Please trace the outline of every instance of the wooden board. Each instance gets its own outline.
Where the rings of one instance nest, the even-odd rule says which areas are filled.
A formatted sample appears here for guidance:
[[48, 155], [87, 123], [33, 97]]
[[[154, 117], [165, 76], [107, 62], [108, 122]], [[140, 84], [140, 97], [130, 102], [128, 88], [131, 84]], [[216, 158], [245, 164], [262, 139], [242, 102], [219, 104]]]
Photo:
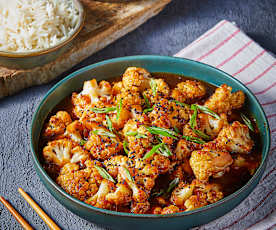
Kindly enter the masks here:
[[46, 83], [52, 80], [64, 72], [80, 62], [92, 54], [98, 51], [129, 32], [133, 30], [153, 16], [159, 13], [171, 0], [96, 0], [82, 0], [86, 13], [85, 26], [77, 37], [73, 42], [72, 48], [63, 55], [54, 61], [41, 67], [37, 67], [33, 69], [25, 70], [14, 70], [0, 67], [0, 98], [13, 94], [23, 89], [34, 85], [38, 85]]

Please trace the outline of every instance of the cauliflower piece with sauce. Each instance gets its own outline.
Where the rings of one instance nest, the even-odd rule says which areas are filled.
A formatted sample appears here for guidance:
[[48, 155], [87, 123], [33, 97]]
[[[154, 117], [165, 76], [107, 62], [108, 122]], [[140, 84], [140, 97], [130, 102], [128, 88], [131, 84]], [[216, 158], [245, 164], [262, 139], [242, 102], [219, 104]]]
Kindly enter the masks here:
[[126, 90], [129, 90], [135, 92], [141, 92], [145, 90], [145, 89], [149, 87], [149, 79], [151, 75], [150, 74], [148, 71], [142, 68], [132, 67], [128, 67], [124, 73], [122, 78], [122, 82], [123, 86]]
[[132, 106], [137, 105], [141, 105], [143, 103], [143, 99], [139, 92], [128, 90], [130, 89], [126, 90], [127, 89], [123, 88], [120, 93], [119, 92], [116, 96], [116, 100], [118, 103], [121, 99], [123, 105], [127, 110], [131, 110]]
[[177, 213], [181, 210], [176, 206], [174, 205], [170, 205], [162, 209], [161, 213], [162, 215], [169, 214]]
[[230, 125], [222, 129], [217, 138], [216, 139], [216, 143], [217, 143], [219, 147], [223, 148], [230, 152], [234, 152], [244, 154], [248, 154], [252, 150], [254, 143], [250, 137], [248, 126], [244, 125], [237, 121], [235, 121]]
[[190, 117], [191, 111], [190, 109], [184, 106], [178, 105], [180, 104], [173, 102], [175, 101], [170, 101], [166, 99], [162, 98], [155, 105], [153, 110], [149, 115], [150, 120], [151, 118], [152, 124], [153, 125], [158, 127], [167, 128], [171, 128], [175, 127], [179, 129], [185, 124], [189, 121]]
[[113, 137], [109, 137], [109, 131], [103, 127], [97, 129], [95, 129], [89, 133], [89, 136], [87, 141], [84, 145], [85, 149], [89, 150], [92, 156], [96, 159], [105, 160], [111, 157], [112, 156], [117, 155], [121, 151], [123, 147], [122, 144], [117, 136]]
[[72, 120], [68, 112], [64, 111], [58, 111], [55, 115], [51, 116], [48, 123], [46, 125], [45, 129], [43, 133], [43, 137], [48, 138], [55, 138], [60, 135], [64, 134], [67, 125], [69, 125], [72, 121]]
[[106, 200], [111, 203], [117, 205], [127, 205], [132, 199], [131, 200], [132, 194], [132, 192], [127, 185], [123, 184], [117, 184], [116, 186], [116, 190], [113, 192], [107, 194], [106, 196]]
[[234, 93], [231, 93], [232, 89], [233, 88], [225, 84], [224, 84], [217, 88], [212, 96], [206, 101], [204, 105], [213, 111], [219, 114], [222, 113], [227, 113], [234, 109], [238, 109], [242, 107], [244, 103], [245, 99], [245, 95], [242, 91], [238, 91]]
[[83, 130], [84, 129], [81, 123], [77, 120], [74, 121], [67, 126], [66, 129], [65, 136], [67, 136], [74, 141], [78, 143], [82, 141], [83, 140], [82, 136]]
[[172, 90], [171, 97], [178, 101], [183, 102], [189, 102], [193, 100], [202, 98], [206, 93], [206, 89], [204, 85], [200, 81], [192, 80], [187, 80], [183, 82], [177, 84], [176, 88]]
[[184, 139], [180, 139], [177, 144], [175, 151], [175, 158], [180, 161], [182, 161], [186, 158], [190, 157], [191, 153], [195, 150], [197, 150], [201, 148], [201, 144], [196, 143], [194, 142], [188, 141]]
[[169, 97], [170, 91], [170, 89], [167, 83], [162, 79], [157, 79], [151, 78], [150, 81], [151, 88], [144, 91], [144, 95], [151, 103], [152, 104], [157, 103], [160, 99], [165, 97], [165, 98]]
[[145, 201], [143, 202], [132, 202], [131, 207], [131, 212], [134, 213], [139, 214], [143, 214], [147, 212], [150, 208], [150, 204], [149, 201]]
[[233, 162], [233, 160], [231, 156], [228, 152], [223, 151], [214, 149], [210, 149], [206, 147], [201, 150], [193, 151], [191, 157], [189, 161], [192, 169], [196, 178], [202, 181], [208, 181], [209, 177], [211, 176], [215, 177], [219, 177], [223, 175], [228, 169], [229, 171], [229, 167]]
[[68, 193], [73, 196], [83, 201], [95, 194], [98, 190], [99, 185], [103, 179], [96, 168], [94, 166], [95, 164], [99, 165], [101, 163], [94, 161], [88, 160], [84, 163], [85, 169], [80, 169], [79, 165], [74, 163], [68, 163], [63, 166], [60, 172], [60, 174], [56, 180], [59, 185]]

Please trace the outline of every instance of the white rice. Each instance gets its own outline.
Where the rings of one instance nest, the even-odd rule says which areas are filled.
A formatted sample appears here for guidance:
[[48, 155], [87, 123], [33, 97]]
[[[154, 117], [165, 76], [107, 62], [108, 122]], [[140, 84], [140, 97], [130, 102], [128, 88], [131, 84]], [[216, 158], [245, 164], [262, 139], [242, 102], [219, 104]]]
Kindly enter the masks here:
[[71, 35], [79, 20], [78, 16], [79, 14], [78, 10], [75, 8], [72, 0], [5, 0], [0, 0], [0, 24], [0, 50], [3, 51], [24, 52], [45, 49], [52, 47], [63, 41]]

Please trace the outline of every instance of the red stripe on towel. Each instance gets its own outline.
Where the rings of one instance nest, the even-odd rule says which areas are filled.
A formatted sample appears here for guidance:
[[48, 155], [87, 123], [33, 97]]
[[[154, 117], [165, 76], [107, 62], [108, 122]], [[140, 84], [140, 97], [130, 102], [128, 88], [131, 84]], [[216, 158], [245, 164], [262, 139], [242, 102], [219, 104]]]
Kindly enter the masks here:
[[256, 77], [252, 80], [244, 84], [247, 85], [248, 85], [254, 82], [263, 76], [273, 68], [276, 64], [276, 62], [273, 63], [273, 64], [269, 66], [269, 67]]
[[253, 40], [250, 41], [243, 46], [239, 49], [232, 55], [228, 58], [223, 61], [223, 62], [216, 66], [216, 68], [220, 68], [221, 67], [230, 61], [236, 56], [253, 42]]
[[221, 47], [230, 40], [237, 35], [240, 31], [240, 29], [237, 30], [229, 36], [215, 47], [208, 52], [197, 59], [195, 60], [199, 61], [203, 60], [205, 58]]
[[273, 101], [272, 101], [261, 104], [263, 106], [270, 105], [276, 103], [276, 100], [275, 100]]
[[248, 63], [243, 67], [235, 73], [232, 75], [235, 76], [240, 73], [244, 71], [246, 69], [252, 64], [267, 51], [263, 50], [262, 52], [255, 57]]
[[257, 95], [262, 94], [266, 92], [272, 88], [276, 85], [276, 82], [275, 82], [267, 88], [263, 90], [253, 94]]

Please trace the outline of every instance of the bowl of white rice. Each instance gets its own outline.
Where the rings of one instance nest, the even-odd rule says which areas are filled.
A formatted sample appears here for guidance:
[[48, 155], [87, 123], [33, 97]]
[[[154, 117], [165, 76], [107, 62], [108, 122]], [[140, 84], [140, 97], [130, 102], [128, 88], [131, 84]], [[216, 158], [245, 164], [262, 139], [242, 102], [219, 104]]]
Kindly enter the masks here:
[[28, 69], [44, 65], [55, 60], [62, 54], [72, 46], [72, 40], [78, 35], [84, 24], [85, 14], [82, 4], [77, 0], [0, 0], [0, 65], [12, 69]]

